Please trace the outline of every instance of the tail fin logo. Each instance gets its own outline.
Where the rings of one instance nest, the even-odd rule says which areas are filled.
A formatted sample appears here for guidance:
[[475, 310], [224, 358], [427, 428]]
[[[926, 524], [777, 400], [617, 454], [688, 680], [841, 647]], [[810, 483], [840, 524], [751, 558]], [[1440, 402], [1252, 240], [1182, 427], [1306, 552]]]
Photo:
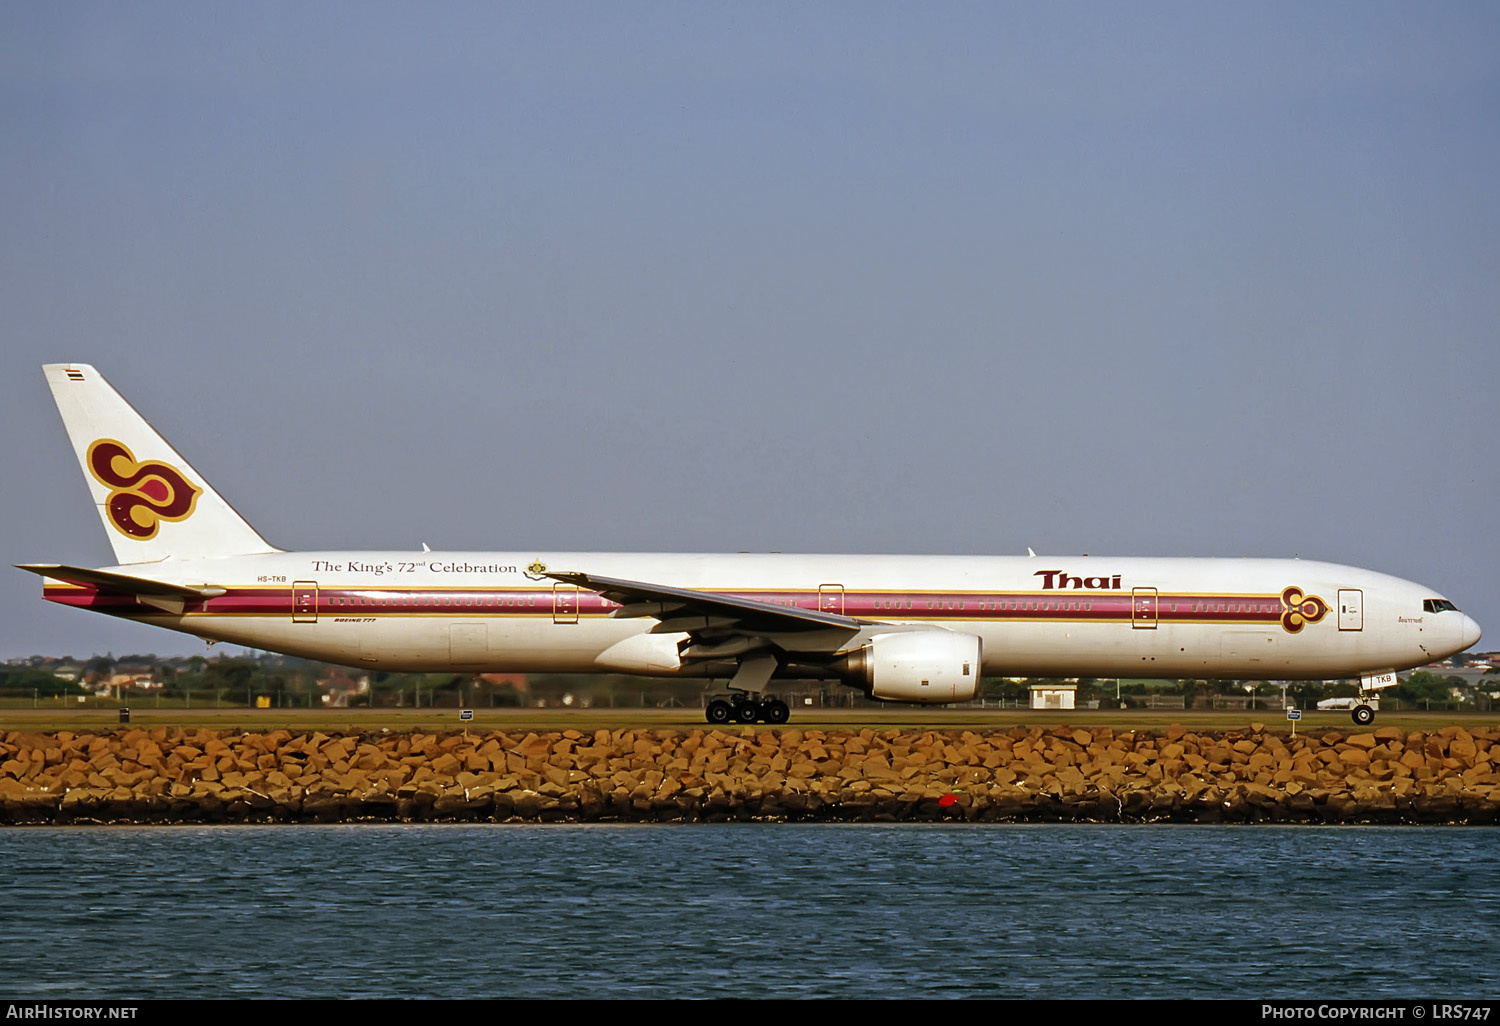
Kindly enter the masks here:
[[134, 540], [147, 541], [157, 536], [160, 520], [181, 521], [191, 516], [202, 489], [193, 484], [175, 467], [159, 461], [138, 462], [128, 447], [114, 439], [98, 439], [90, 445], [86, 459], [87, 466], [94, 478], [111, 490], [106, 501], [109, 522], [121, 533]]

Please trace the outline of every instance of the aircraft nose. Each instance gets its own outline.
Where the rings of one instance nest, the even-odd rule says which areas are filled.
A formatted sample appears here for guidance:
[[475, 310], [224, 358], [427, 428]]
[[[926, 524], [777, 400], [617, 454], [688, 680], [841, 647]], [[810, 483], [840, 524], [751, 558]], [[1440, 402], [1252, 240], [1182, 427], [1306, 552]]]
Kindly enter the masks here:
[[1466, 649], [1476, 644], [1482, 636], [1482, 632], [1477, 622], [1467, 615], [1464, 615], [1461, 630], [1461, 645]]

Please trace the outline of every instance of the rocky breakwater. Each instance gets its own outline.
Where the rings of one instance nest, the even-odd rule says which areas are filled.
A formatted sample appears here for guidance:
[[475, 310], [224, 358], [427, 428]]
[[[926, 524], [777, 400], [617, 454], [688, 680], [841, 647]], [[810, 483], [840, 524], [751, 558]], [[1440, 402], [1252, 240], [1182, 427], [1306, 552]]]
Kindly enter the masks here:
[[1500, 809], [1500, 730], [1450, 728], [1429, 732], [1396, 729], [1290, 737], [1254, 726], [1244, 731], [1195, 731], [1176, 725], [1162, 731], [1026, 727], [987, 731], [737, 729], [347, 734], [136, 729], [91, 733], [6, 733], [0, 741], [0, 821], [7, 824], [412, 821], [588, 822], [774, 820], [801, 821], [1075, 821], [1108, 822], [1495, 823]]

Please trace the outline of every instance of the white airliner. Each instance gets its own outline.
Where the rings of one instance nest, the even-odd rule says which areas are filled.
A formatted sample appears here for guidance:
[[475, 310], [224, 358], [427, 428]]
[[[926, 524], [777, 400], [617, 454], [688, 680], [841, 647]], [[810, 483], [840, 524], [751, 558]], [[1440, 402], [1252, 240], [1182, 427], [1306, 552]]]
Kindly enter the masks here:
[[[1395, 683], [1395, 671], [1432, 662], [1474, 645], [1482, 633], [1475, 622], [1430, 588], [1379, 573], [1326, 563], [1277, 559], [643, 554], [639, 553], [282, 551], [267, 543], [90, 365], [58, 364], [43, 368], [118, 561], [103, 570], [46, 563], [20, 567], [43, 576], [46, 599], [221, 641], [361, 667], [402, 671], [623, 673], [727, 680], [706, 707], [709, 722], [786, 722], [788, 705], [766, 692], [771, 678], [840, 680], [884, 701], [931, 704], [961, 702], [976, 696], [981, 675], [1249, 679], [1361, 679], [1363, 695]], [[1369, 723], [1375, 714], [1367, 699], [1353, 711], [1356, 723]]]

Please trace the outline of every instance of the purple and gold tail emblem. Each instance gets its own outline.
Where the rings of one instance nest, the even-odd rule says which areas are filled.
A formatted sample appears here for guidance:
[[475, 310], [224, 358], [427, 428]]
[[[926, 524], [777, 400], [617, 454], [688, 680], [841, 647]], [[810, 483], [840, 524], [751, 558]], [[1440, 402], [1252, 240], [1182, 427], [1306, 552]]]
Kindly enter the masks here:
[[115, 528], [130, 538], [145, 541], [155, 537], [161, 520], [180, 521], [190, 516], [202, 491], [173, 466], [159, 461], [138, 462], [127, 446], [113, 439], [99, 439], [90, 445], [86, 459], [89, 471], [99, 482], [111, 489], [106, 501], [108, 519]]
[[1300, 632], [1305, 624], [1318, 622], [1326, 615], [1330, 608], [1324, 600], [1317, 596], [1306, 596], [1298, 587], [1287, 587], [1281, 595], [1282, 612], [1281, 623], [1285, 631], [1292, 633]]

